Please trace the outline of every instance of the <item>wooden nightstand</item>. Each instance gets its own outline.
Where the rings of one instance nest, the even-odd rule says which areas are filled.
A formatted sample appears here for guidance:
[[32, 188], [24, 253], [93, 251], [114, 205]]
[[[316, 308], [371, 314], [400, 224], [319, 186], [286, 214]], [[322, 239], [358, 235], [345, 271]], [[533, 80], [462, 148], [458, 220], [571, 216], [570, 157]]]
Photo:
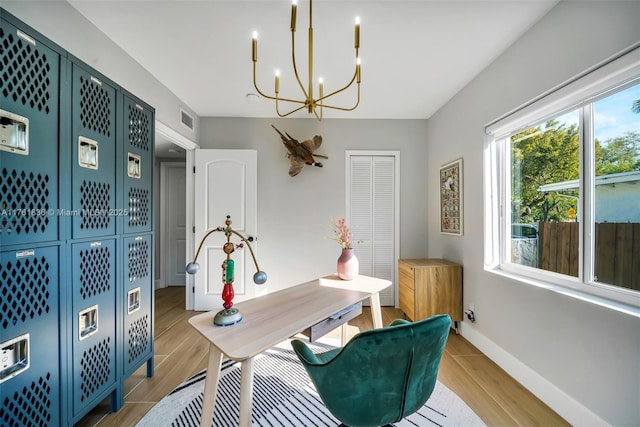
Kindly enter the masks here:
[[399, 287], [399, 300], [400, 308], [411, 321], [423, 319], [438, 314], [449, 314], [452, 320], [455, 331], [459, 333], [458, 322], [462, 321], [462, 266], [458, 264], [442, 259], [400, 259], [398, 263]]

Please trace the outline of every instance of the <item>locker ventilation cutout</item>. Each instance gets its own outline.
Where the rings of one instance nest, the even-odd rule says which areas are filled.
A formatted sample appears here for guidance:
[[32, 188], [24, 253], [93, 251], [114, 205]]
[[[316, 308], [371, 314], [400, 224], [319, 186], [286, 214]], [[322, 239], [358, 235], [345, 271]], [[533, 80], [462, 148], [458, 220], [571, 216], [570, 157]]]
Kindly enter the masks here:
[[149, 315], [147, 314], [131, 324], [128, 333], [128, 339], [129, 349], [128, 353], [129, 357], [127, 363], [131, 363], [147, 351], [150, 339]]
[[110, 184], [106, 183], [102, 183], [84, 180], [80, 188], [81, 198], [80, 197], [81, 213], [82, 220], [80, 226], [81, 229], [104, 229], [108, 228], [111, 218], [109, 214], [110, 208]]
[[[21, 171], [3, 168], [0, 177], [0, 212], [6, 210], [13, 213], [6, 216], [4, 212], [0, 217], [0, 235], [7, 233], [13, 233], [27, 235], [31, 235], [45, 232], [49, 222], [48, 211], [50, 206], [48, 202], [50, 178], [47, 174]], [[14, 212], [24, 210], [25, 214], [18, 214]]]
[[45, 113], [49, 115], [50, 111], [49, 103], [51, 98], [50, 88], [51, 80], [47, 77], [51, 69], [48, 58], [29, 43], [19, 37], [0, 28], [0, 37], [2, 48], [2, 57], [0, 63], [0, 83], [3, 98], [8, 99]]
[[111, 269], [111, 254], [108, 247], [98, 247], [80, 251], [80, 270], [81, 268], [80, 281], [81, 285], [80, 290], [80, 294], [85, 300], [110, 290], [112, 280], [110, 271]]
[[110, 118], [112, 114], [111, 109], [109, 95], [101, 86], [80, 75], [80, 119], [84, 128], [89, 129], [100, 134], [110, 137], [111, 120]]
[[48, 275], [49, 271], [49, 264], [44, 257], [33, 257], [17, 260], [13, 263], [8, 261], [5, 265], [0, 265], [0, 277], [2, 281], [0, 288], [1, 305], [0, 320], [3, 329], [44, 315], [50, 311], [50, 294], [49, 289], [50, 279]]
[[147, 225], [149, 221], [149, 190], [141, 189], [131, 188], [129, 192], [129, 212], [128, 210], [129, 218], [128, 225], [131, 227], [143, 227]]
[[80, 388], [82, 393], [80, 399], [83, 402], [89, 398], [103, 386], [108, 380], [111, 373], [111, 359], [109, 354], [111, 345], [110, 338], [106, 339], [84, 352], [80, 365], [82, 370], [80, 374], [81, 382]]
[[23, 387], [21, 391], [16, 391], [10, 396], [4, 397], [0, 411], [0, 421], [2, 426], [11, 427], [47, 427], [56, 423], [52, 419], [51, 411], [52, 401], [51, 396], [52, 388], [49, 383], [52, 374], [48, 373], [45, 378], [39, 378], [39, 380]]
[[150, 142], [150, 127], [149, 118], [143, 113], [145, 112], [133, 105], [129, 105], [129, 141], [131, 145], [145, 151], [149, 152]]
[[137, 241], [128, 245], [129, 253], [128, 259], [129, 281], [133, 282], [141, 278], [149, 276], [149, 265], [150, 253], [147, 241]]

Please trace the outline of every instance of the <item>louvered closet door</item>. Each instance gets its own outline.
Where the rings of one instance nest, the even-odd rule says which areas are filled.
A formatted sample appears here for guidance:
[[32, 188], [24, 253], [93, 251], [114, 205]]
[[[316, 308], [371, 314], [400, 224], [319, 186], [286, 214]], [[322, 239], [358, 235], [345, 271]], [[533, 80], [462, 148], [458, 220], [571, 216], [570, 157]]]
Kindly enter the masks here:
[[347, 192], [347, 217], [353, 233], [354, 251], [359, 261], [360, 274], [391, 280], [393, 285], [380, 294], [381, 305], [395, 306], [397, 243], [397, 196], [396, 155], [348, 155]]

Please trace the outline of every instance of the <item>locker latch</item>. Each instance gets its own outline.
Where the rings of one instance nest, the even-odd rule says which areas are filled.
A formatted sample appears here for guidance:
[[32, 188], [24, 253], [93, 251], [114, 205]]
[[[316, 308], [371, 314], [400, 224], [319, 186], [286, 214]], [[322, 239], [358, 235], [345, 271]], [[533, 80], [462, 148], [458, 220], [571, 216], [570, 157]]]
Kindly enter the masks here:
[[128, 314], [130, 314], [140, 309], [140, 287], [138, 287], [128, 292]]
[[29, 153], [29, 120], [26, 118], [9, 112], [4, 110], [0, 109], [0, 150], [6, 151], [17, 154], [28, 155]]
[[79, 339], [82, 340], [97, 332], [98, 330], [98, 305], [95, 305], [79, 312]]
[[4, 342], [0, 344], [0, 383], [8, 380], [27, 370], [30, 365], [30, 336], [28, 333]]

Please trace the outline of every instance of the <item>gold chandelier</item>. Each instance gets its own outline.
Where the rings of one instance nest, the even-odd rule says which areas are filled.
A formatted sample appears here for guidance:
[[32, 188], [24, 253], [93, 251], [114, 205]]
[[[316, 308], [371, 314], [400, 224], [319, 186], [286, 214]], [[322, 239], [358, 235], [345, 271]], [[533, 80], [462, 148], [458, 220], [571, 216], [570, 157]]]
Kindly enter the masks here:
[[[259, 89], [256, 80], [257, 56], [257, 32], [253, 33], [252, 49], [253, 71], [253, 79], [254, 87], [260, 95], [268, 99], [275, 100], [277, 114], [282, 118], [305, 108], [309, 114], [313, 113], [318, 120], [322, 121], [323, 108], [347, 111], [353, 111], [360, 103], [360, 88], [361, 76], [360, 59], [358, 55], [360, 40], [360, 24], [358, 16], [355, 22], [355, 29], [354, 42], [356, 62], [354, 74], [349, 83], [343, 87], [324, 96], [323, 78], [318, 79], [318, 97], [314, 99], [313, 76], [313, 38], [312, 15], [312, 0], [310, 0], [309, 11], [308, 46], [308, 81], [306, 90], [299, 76], [297, 69], [295, 53], [295, 43], [297, 0], [292, 0], [291, 15], [291, 46], [293, 70], [298, 84], [304, 96], [304, 100], [279, 97], [280, 87], [280, 75], [278, 69], [275, 74], [275, 96], [268, 95]], [[349, 108], [326, 104], [325, 100], [349, 88], [355, 81], [357, 85], [357, 99], [355, 105]], [[300, 105], [285, 113], [280, 113], [279, 102], [286, 102]]]

